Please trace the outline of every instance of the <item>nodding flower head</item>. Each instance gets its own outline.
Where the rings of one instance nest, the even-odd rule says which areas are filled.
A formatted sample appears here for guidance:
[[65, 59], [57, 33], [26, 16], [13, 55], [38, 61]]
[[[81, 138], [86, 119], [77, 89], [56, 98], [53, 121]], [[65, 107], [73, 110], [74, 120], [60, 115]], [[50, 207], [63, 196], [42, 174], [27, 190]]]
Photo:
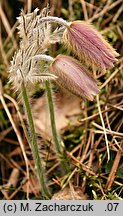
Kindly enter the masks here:
[[99, 69], [105, 72], [105, 70], [113, 66], [113, 64], [117, 59], [115, 58], [119, 56], [119, 55], [111, 46], [101, 35], [100, 33], [89, 24], [83, 21], [73, 21], [65, 31], [64, 30], [63, 39], [64, 41], [73, 52], [78, 56], [80, 60], [85, 62], [86, 64], [87, 65], [92, 67], [95, 66]]
[[68, 90], [74, 94], [83, 98], [83, 97], [88, 99], [92, 101], [97, 93], [99, 93], [99, 89], [98, 89], [96, 81], [90, 76], [86, 68], [82, 66], [79, 62], [71, 57], [63, 55], [58, 55], [53, 62], [50, 67], [51, 72], [58, 77], [56, 81], [59, 85], [64, 87], [64, 88]]

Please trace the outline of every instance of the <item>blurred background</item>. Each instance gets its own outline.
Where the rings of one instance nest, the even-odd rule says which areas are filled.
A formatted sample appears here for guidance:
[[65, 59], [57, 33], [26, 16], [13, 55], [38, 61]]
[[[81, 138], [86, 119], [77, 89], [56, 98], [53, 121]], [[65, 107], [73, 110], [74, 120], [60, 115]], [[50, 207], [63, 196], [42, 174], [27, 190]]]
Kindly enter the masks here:
[[[54, 199], [123, 199], [123, 0], [29, 0], [0, 0], [0, 199], [32, 199], [40, 199], [40, 190], [34, 166], [33, 158], [25, 131], [26, 117], [24, 113], [20, 99], [9, 83], [9, 72], [10, 62], [14, 53], [18, 49], [19, 39], [17, 32], [17, 19], [22, 8], [25, 12], [31, 12], [37, 7], [41, 10], [49, 4], [50, 10], [50, 15], [61, 17], [69, 21], [76, 20], [82, 20], [92, 23], [110, 43], [117, 51], [120, 55], [115, 67], [103, 74], [97, 74], [100, 85], [99, 103], [95, 98], [94, 102], [84, 101], [68, 93], [56, 86], [53, 86], [56, 109], [56, 118], [58, 130], [65, 144], [67, 155], [72, 166], [68, 175], [61, 176], [52, 141], [49, 122], [46, 122], [48, 112], [44, 95], [45, 89], [41, 82], [33, 87], [30, 92], [32, 99], [32, 106], [41, 157], [46, 171], [47, 181]], [[67, 53], [66, 48], [59, 44], [51, 45], [50, 54], [55, 57], [58, 53]], [[108, 143], [110, 154], [110, 159], [108, 162], [106, 143]]]

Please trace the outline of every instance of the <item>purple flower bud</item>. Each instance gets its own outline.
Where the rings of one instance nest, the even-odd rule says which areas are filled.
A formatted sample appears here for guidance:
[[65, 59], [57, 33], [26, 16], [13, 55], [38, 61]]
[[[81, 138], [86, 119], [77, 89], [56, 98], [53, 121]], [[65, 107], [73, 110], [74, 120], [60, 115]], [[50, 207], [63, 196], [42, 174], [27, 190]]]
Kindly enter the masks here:
[[115, 58], [119, 56], [119, 55], [111, 46], [101, 35], [97, 30], [92, 27], [92, 25], [85, 23], [87, 22], [81, 21], [73, 21], [68, 28], [64, 31], [63, 38], [64, 42], [68, 45], [69, 49], [70, 47], [74, 53], [78, 56], [80, 60], [85, 62], [87, 66], [89, 66], [88, 65], [92, 67], [95, 66], [103, 71], [104, 71], [108, 68], [113, 67], [113, 63], [118, 60]]
[[64, 87], [64, 88], [68, 90], [74, 94], [81, 97], [84, 97], [92, 101], [93, 100], [95, 95], [99, 93], [99, 90], [97, 86], [96, 80], [92, 78], [87, 69], [82, 66], [78, 61], [71, 57], [63, 55], [58, 55], [53, 62], [50, 67], [51, 72], [57, 76], [58, 77], [56, 81], [59, 85]]

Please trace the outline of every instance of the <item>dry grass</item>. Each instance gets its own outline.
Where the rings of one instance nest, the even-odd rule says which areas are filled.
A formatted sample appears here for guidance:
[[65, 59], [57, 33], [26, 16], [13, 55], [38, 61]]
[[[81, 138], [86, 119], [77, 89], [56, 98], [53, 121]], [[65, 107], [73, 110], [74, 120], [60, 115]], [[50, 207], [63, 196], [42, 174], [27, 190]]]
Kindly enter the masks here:
[[[99, 75], [101, 86], [101, 92], [98, 98], [93, 103], [82, 101], [80, 107], [77, 106], [77, 111], [69, 115], [67, 107], [61, 115], [68, 120], [66, 124], [59, 129], [66, 147], [66, 154], [72, 167], [68, 175], [60, 176], [59, 166], [56, 157], [50, 136], [40, 126], [40, 122], [36, 125], [38, 134], [41, 156], [43, 159], [49, 186], [56, 199], [123, 199], [123, 137], [123, 46], [123, 1], [103, 0], [99, 1], [93, 0], [76, 0], [62, 1], [52, 0], [51, 3], [51, 15], [62, 16], [68, 20], [83, 19], [93, 23], [112, 44], [120, 54], [118, 61], [115, 67], [104, 75]], [[17, 98], [16, 94], [12, 93], [10, 85], [8, 83], [8, 73], [9, 63], [12, 56], [18, 45], [18, 37], [16, 33], [16, 29], [17, 23], [13, 14], [13, 7], [9, 5], [9, 1], [1, 1], [0, 6], [1, 29], [0, 36], [0, 127], [0, 192], [0, 199], [13, 199], [40, 198], [40, 193], [32, 156], [27, 136], [27, 132], [24, 125], [25, 119], [22, 109], [21, 104], [16, 102]], [[29, 0], [14, 5], [17, 14], [19, 12], [19, 8], [23, 7], [25, 11], [31, 12], [31, 8], [37, 7], [42, 8], [49, 1]], [[71, 106], [71, 110], [75, 110], [76, 104], [72, 105], [66, 99], [58, 101], [59, 105], [63, 107], [67, 105]], [[62, 51], [61, 47], [56, 44], [51, 51], [53, 56]], [[37, 113], [41, 116], [39, 102], [35, 99], [34, 101], [38, 108]], [[110, 158], [108, 161], [108, 153]]]

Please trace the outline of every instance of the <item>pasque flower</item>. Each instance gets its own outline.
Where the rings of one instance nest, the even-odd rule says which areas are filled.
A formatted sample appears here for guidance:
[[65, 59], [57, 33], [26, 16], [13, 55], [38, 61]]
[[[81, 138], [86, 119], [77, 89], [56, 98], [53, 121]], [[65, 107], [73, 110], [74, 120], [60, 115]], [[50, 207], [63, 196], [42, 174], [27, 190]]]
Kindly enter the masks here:
[[64, 42], [68, 45], [69, 49], [70, 47], [74, 53], [78, 56], [80, 60], [85, 62], [87, 66], [91, 66], [91, 67], [95, 66], [99, 69], [103, 71], [113, 66], [113, 64], [116, 60], [116, 57], [120, 55], [111, 47], [111, 46], [102, 36], [100, 33], [89, 24], [83, 21], [74, 21], [70, 23], [69, 28], [68, 26], [64, 32], [63, 37]]
[[92, 101], [97, 93], [99, 93], [99, 89], [98, 89], [96, 80], [92, 78], [87, 69], [76, 60], [74, 58], [64, 55], [58, 55], [52, 63], [50, 67], [51, 72], [58, 77], [56, 81], [57, 83], [67, 89], [74, 94], [81, 97], [84, 97]]

